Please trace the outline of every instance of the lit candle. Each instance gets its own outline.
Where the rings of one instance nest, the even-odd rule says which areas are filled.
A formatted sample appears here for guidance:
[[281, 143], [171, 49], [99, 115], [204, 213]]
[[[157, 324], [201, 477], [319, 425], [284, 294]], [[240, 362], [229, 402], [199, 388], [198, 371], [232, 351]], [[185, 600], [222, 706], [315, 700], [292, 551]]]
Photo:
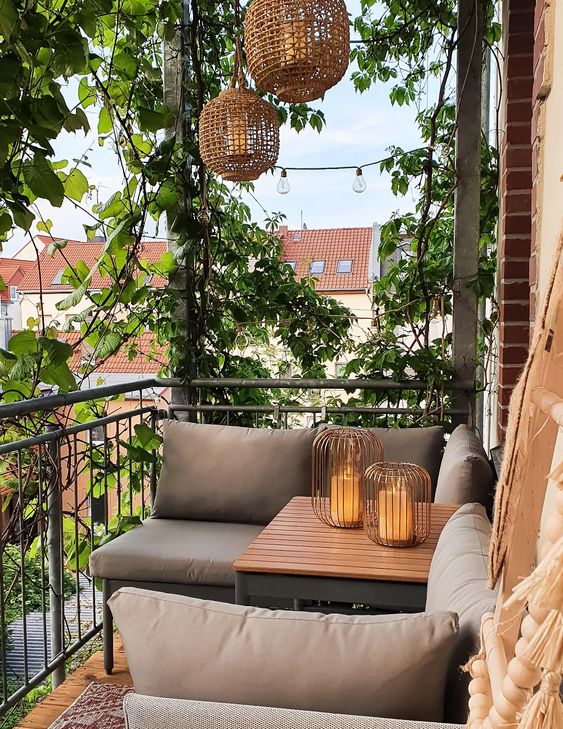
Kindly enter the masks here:
[[247, 132], [244, 127], [237, 125], [229, 127], [228, 132], [228, 150], [230, 155], [238, 157], [245, 156], [247, 155]]
[[331, 477], [330, 500], [330, 514], [334, 523], [341, 526], [352, 527], [361, 525], [363, 517], [361, 498], [361, 487], [359, 475], [350, 462], [345, 462], [338, 471], [334, 472]]
[[414, 541], [414, 503], [411, 491], [407, 489], [401, 488], [399, 484], [394, 484], [381, 489], [378, 494], [377, 514], [378, 520], [379, 536], [382, 542], [407, 545]]
[[293, 20], [282, 23], [284, 43], [284, 59], [287, 64], [296, 64], [307, 59], [308, 54], [307, 45], [307, 27], [304, 20]]

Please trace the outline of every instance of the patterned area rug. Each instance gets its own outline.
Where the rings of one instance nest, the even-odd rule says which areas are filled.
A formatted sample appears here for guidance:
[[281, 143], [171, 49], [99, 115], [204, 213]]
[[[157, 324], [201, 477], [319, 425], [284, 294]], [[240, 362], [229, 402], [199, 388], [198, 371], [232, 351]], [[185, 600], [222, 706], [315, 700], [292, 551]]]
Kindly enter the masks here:
[[123, 708], [123, 697], [134, 689], [130, 686], [101, 683], [91, 683], [72, 705], [66, 709], [62, 715], [48, 729], [125, 729], [125, 722]]

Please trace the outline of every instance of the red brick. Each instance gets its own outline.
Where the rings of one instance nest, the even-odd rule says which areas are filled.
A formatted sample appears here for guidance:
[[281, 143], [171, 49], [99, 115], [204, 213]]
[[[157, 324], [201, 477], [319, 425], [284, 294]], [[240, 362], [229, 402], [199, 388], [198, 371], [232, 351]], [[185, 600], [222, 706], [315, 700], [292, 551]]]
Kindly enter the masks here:
[[534, 27], [537, 31], [540, 21], [543, 20], [545, 11], [545, 4], [544, 0], [536, 0], [535, 4], [534, 13]]
[[531, 121], [532, 113], [532, 104], [527, 100], [515, 100], [517, 101], [512, 101], [507, 104], [506, 115], [506, 119], [507, 123], [516, 122]]
[[537, 257], [535, 251], [530, 255], [529, 266], [529, 277], [530, 285], [535, 285], [537, 282]]
[[506, 40], [506, 54], [524, 54], [528, 52], [532, 49], [534, 36], [533, 28], [528, 28], [530, 29], [517, 32], [511, 33]]
[[517, 258], [523, 258], [530, 255], [530, 236], [517, 236], [515, 237], [505, 237], [501, 242], [501, 255], [505, 257], [509, 256]]
[[508, 33], [512, 35], [525, 32], [533, 33], [534, 25], [534, 10], [533, 8], [521, 10], [521, 9], [512, 11], [512, 7], [508, 19]]
[[520, 54], [513, 53], [508, 55], [505, 67], [507, 73], [509, 77], [529, 77], [533, 72], [533, 65], [534, 61], [532, 49], [530, 47], [529, 52]]
[[510, 401], [514, 387], [507, 387], [499, 386], [498, 391], [498, 398], [501, 405], [508, 406]]
[[503, 232], [506, 234], [531, 234], [531, 220], [530, 215], [506, 214], [503, 217]]
[[500, 317], [502, 322], [516, 322], [525, 323], [529, 321], [529, 305], [528, 301], [518, 303], [515, 302], [504, 301], [500, 303]]
[[510, 0], [509, 6], [510, 10], [527, 9], [534, 9], [535, 5], [534, 0]]
[[[546, 96], [544, 89], [542, 92], [542, 87], [544, 80], [545, 54], [543, 50], [538, 60], [534, 74], [534, 80], [532, 90], [532, 100], [535, 101]], [[536, 132], [534, 130], [534, 137]]]
[[503, 189], [508, 191], [523, 190], [530, 190], [532, 186], [532, 178], [531, 169], [525, 170], [515, 170], [508, 168], [505, 172], [505, 179]]
[[503, 301], [522, 301], [529, 297], [529, 282], [527, 278], [525, 280], [515, 281], [502, 281], [500, 288], [500, 299]]
[[514, 191], [508, 190], [508, 193], [505, 197], [504, 209], [506, 214], [517, 213], [529, 213], [531, 210], [531, 192], [529, 189], [522, 191]]
[[518, 99], [530, 99], [532, 91], [532, 79], [531, 70], [528, 78], [508, 78], [507, 87], [507, 91], [508, 97], [515, 100]]
[[500, 344], [499, 358], [500, 362], [505, 364], [522, 365], [526, 362], [528, 354], [528, 347], [525, 347], [517, 345], [504, 346]]
[[532, 137], [531, 134], [531, 124], [526, 122], [511, 122], [506, 125], [505, 138], [508, 144], [513, 144], [522, 145], [531, 144]]
[[531, 167], [532, 159], [531, 150], [529, 145], [516, 146], [514, 145], [509, 145], [506, 149], [503, 159], [505, 166], [513, 168], [526, 168]]
[[503, 345], [512, 344], [518, 344], [527, 345], [529, 341], [529, 322], [522, 324], [508, 324], [502, 323], [500, 330], [500, 339]]
[[518, 365], [514, 366], [509, 366], [501, 365], [499, 368], [499, 385], [506, 387], [514, 387], [516, 384], [520, 376], [522, 371], [522, 367]]
[[529, 281], [529, 259], [514, 260], [509, 258], [502, 260], [502, 277], [504, 280], [517, 279]]

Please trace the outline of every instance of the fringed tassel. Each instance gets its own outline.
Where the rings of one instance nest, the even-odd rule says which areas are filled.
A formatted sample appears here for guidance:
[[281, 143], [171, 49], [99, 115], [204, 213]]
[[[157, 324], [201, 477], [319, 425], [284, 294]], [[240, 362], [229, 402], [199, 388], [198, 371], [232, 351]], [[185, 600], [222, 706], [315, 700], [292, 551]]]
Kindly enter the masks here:
[[527, 645], [523, 656], [533, 665], [542, 668], [559, 673], [563, 672], [563, 616], [558, 610], [552, 610], [547, 616]]
[[544, 674], [540, 688], [532, 698], [521, 717], [520, 721], [518, 725], [518, 729], [563, 729], [563, 707], [559, 695], [559, 689], [561, 678], [561, 674], [551, 671]]
[[552, 547], [532, 573], [515, 587], [512, 595], [506, 602], [507, 606], [517, 603], [523, 603], [532, 602], [539, 607], [551, 610], [561, 611], [563, 606], [563, 536]]

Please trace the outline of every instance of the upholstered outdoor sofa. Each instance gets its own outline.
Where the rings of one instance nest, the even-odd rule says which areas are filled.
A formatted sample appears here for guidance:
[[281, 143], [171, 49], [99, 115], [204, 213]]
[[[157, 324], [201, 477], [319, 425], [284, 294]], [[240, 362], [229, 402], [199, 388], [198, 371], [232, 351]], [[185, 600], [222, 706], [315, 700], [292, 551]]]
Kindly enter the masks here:
[[[234, 602], [234, 575], [232, 563], [262, 529], [294, 496], [309, 495], [311, 486], [311, 449], [318, 429], [271, 430], [191, 424], [169, 420], [163, 422], [163, 464], [151, 519], [93, 552], [90, 562], [91, 573], [104, 581], [104, 642], [106, 670], [112, 671], [112, 613], [107, 601], [120, 587], [142, 588], [169, 594], [229, 603]], [[494, 608], [494, 596], [486, 590], [486, 553], [490, 530], [486, 510], [490, 508], [494, 478], [481, 444], [467, 426], [459, 426], [450, 437], [444, 450], [444, 434], [440, 427], [376, 430], [384, 445], [386, 460], [406, 460], [424, 466], [431, 475], [435, 502], [469, 504], [462, 524], [457, 525], [469, 540], [460, 553], [452, 544], [465, 544], [459, 536], [447, 538], [463, 512], [458, 512], [444, 531], [440, 540], [447, 548], [437, 550], [428, 589], [427, 611], [450, 610], [460, 615], [459, 653], [452, 661], [453, 670], [445, 700], [454, 702], [446, 716], [459, 721], [457, 690], [463, 695], [461, 713], [465, 711], [466, 682], [460, 679], [457, 667], [469, 657], [482, 613]], [[455, 575], [474, 575], [470, 587], [456, 582]], [[458, 562], [470, 560], [471, 566]]]

